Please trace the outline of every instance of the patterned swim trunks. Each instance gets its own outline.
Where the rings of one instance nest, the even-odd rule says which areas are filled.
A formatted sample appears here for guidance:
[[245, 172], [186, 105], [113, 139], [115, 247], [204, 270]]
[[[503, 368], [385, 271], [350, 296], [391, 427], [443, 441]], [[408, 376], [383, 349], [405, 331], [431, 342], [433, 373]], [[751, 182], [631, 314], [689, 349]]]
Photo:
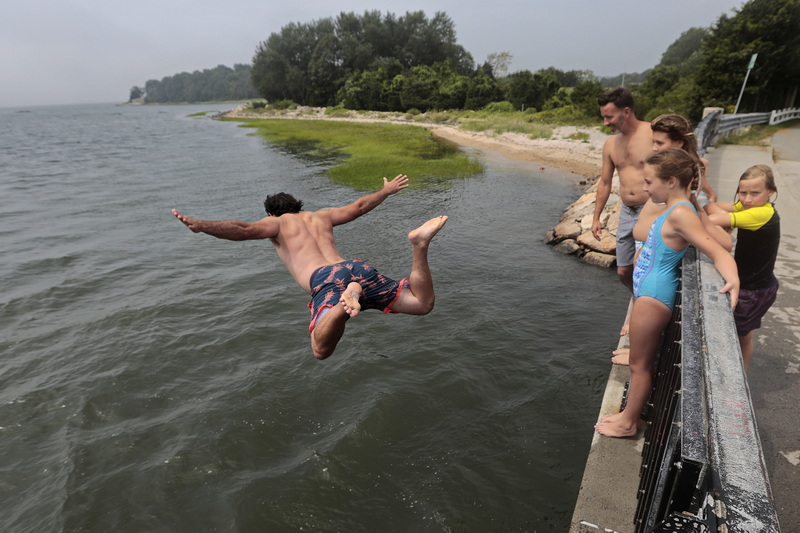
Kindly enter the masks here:
[[333, 307], [339, 303], [342, 294], [349, 283], [356, 282], [364, 289], [360, 301], [362, 309], [377, 309], [387, 313], [393, 312], [391, 308], [398, 298], [402, 290], [409, 286], [409, 279], [404, 279], [399, 282], [380, 274], [372, 267], [361, 261], [345, 261], [319, 268], [310, 277], [311, 295], [311, 300], [308, 304], [312, 317], [308, 332], [312, 332], [316, 322], [322, 312]]

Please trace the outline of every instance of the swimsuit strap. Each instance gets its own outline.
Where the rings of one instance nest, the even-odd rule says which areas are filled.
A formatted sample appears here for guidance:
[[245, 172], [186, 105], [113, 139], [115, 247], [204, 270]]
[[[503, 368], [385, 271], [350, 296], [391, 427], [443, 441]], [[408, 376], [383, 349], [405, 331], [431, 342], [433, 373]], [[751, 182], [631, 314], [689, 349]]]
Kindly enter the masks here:
[[660, 234], [660, 229], [664, 222], [667, 218], [669, 214], [673, 209], [679, 205], [683, 204], [687, 204], [694, 208], [690, 202], [682, 201], [675, 204], [668, 209], [654, 220], [651, 226], [651, 232], [655, 227]]
[[691, 204], [691, 202], [685, 201], [680, 201], [669, 208], [664, 214], [664, 215], [668, 215], [672, 210], [673, 209], [679, 205], [684, 204], [686, 204], [690, 206], [695, 213], [696, 214], [697, 214], [697, 210], [695, 209], [694, 205]]

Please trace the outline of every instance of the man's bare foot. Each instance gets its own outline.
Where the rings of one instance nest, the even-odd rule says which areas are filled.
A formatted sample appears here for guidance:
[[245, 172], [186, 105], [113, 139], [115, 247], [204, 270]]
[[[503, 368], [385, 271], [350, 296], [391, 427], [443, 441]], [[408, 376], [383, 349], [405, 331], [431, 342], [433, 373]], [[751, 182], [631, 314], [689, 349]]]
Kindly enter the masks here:
[[632, 426], [620, 417], [615, 419], [612, 415], [608, 417], [604, 417], [604, 420], [595, 425], [595, 428], [601, 435], [609, 437], [632, 437], [637, 435], [638, 431], [638, 423], [634, 423]]
[[409, 233], [408, 236], [413, 245], [423, 245], [428, 244], [431, 240], [445, 224], [448, 220], [448, 216], [438, 216], [426, 222], [422, 225]]
[[629, 364], [629, 356], [630, 348], [620, 348], [612, 352], [613, 356], [611, 360], [613, 364], [628, 366]]
[[340, 302], [347, 314], [352, 318], [358, 315], [361, 309], [361, 305], [359, 301], [364, 289], [356, 282], [350, 282], [342, 294], [340, 300]]

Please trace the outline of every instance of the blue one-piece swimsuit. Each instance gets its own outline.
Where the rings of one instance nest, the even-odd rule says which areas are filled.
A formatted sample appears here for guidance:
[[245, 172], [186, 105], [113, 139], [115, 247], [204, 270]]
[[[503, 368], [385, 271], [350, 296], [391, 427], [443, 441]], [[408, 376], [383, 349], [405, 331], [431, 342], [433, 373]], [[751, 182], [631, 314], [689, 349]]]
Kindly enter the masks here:
[[678, 251], [671, 248], [664, 242], [661, 236], [661, 228], [668, 215], [677, 205], [686, 204], [694, 208], [689, 202], [679, 202], [674, 205], [654, 221], [649, 232], [636, 264], [633, 277], [634, 289], [634, 298], [645, 296], [654, 298], [662, 302], [672, 310], [674, 306], [679, 279], [678, 266], [687, 249]]

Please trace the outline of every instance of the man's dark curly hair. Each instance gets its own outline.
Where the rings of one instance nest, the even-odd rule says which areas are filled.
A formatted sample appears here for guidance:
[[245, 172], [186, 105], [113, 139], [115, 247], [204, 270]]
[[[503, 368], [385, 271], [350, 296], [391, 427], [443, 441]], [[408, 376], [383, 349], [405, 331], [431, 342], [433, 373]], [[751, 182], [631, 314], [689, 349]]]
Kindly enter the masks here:
[[276, 216], [276, 217], [286, 213], [298, 213], [302, 208], [303, 202], [286, 193], [282, 192], [274, 195], [268, 195], [264, 202], [265, 209], [268, 215]]
[[626, 87], [620, 87], [606, 91], [598, 97], [598, 102], [601, 107], [609, 103], [613, 103], [617, 108], [622, 109], [627, 107], [633, 110], [634, 108], [634, 99], [631, 90]]

